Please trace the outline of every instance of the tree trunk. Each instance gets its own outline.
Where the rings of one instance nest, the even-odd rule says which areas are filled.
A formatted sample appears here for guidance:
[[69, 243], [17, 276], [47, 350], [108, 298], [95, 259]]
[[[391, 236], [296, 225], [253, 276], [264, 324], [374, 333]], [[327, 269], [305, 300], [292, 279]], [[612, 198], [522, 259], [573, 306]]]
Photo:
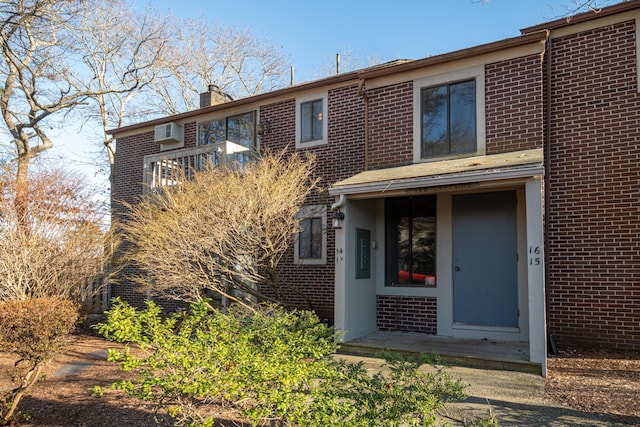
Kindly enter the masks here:
[[26, 236], [30, 235], [29, 218], [29, 179], [28, 175], [29, 157], [28, 155], [20, 155], [18, 158], [17, 167], [15, 201], [15, 209], [17, 217], [17, 225], [22, 233]]
[[2, 419], [3, 425], [10, 422], [20, 401], [27, 390], [33, 386], [39, 379], [44, 363], [40, 363], [27, 373], [20, 386], [13, 390], [13, 394], [12, 398], [8, 399], [9, 409]]

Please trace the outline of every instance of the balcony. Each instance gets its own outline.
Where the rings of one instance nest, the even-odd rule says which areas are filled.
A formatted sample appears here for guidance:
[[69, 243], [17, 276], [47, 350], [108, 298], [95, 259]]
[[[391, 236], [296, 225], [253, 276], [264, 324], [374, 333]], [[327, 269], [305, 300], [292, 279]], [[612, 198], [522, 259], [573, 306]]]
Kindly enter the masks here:
[[198, 147], [178, 150], [150, 155], [144, 157], [144, 169], [143, 180], [145, 192], [157, 187], [169, 186], [177, 184], [181, 178], [192, 179], [195, 173], [204, 169], [209, 165], [216, 165], [229, 164], [241, 169], [257, 156], [257, 152], [244, 146], [228, 141], [222, 143], [203, 145]]

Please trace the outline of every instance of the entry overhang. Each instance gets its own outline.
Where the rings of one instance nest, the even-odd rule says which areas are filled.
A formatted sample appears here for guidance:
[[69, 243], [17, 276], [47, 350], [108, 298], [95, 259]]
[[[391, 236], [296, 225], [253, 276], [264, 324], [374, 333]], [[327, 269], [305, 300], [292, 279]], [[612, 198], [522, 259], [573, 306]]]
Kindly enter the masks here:
[[445, 186], [471, 183], [530, 178], [544, 175], [543, 154], [543, 149], [534, 149], [521, 151], [448, 160], [377, 170], [365, 171], [344, 180], [335, 183], [329, 191], [330, 195], [350, 195], [372, 193], [382, 193], [410, 189]]

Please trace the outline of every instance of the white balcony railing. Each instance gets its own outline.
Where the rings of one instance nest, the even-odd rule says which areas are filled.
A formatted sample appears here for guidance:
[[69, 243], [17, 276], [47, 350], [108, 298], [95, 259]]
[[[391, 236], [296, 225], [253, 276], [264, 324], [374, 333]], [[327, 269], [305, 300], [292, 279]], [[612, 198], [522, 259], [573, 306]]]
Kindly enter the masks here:
[[195, 148], [184, 149], [144, 156], [144, 174], [143, 179], [145, 191], [158, 187], [174, 185], [178, 183], [180, 178], [192, 179], [195, 173], [202, 170], [208, 165], [232, 164], [241, 168], [256, 156], [256, 152], [241, 145], [228, 141], [222, 143], [205, 145]]

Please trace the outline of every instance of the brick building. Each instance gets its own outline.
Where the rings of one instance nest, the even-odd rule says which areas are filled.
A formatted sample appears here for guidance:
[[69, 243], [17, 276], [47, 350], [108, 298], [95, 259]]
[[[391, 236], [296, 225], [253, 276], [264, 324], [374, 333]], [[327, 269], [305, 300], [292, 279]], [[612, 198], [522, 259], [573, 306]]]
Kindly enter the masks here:
[[[444, 336], [529, 342], [529, 360], [545, 369], [547, 338], [551, 333], [559, 345], [605, 346], [640, 350], [640, 98], [639, 67], [640, 1], [636, 0], [522, 30], [521, 36], [415, 61], [399, 61], [238, 100], [221, 99], [221, 103], [190, 112], [113, 130], [118, 145], [112, 207], [116, 219], [124, 213], [121, 201], [134, 202], [146, 185], [161, 185], [167, 164], [197, 164], [197, 157], [217, 152], [241, 161], [248, 152], [268, 148], [313, 151], [317, 157], [317, 174], [331, 197], [314, 195], [300, 214], [326, 232], [310, 232], [298, 238], [281, 266], [287, 280], [303, 284], [317, 311], [345, 331], [347, 341], [376, 330], [407, 331]], [[132, 286], [122, 282], [111, 293], [139, 303], [144, 295], [136, 294]], [[305, 305], [291, 294], [291, 303]]]

